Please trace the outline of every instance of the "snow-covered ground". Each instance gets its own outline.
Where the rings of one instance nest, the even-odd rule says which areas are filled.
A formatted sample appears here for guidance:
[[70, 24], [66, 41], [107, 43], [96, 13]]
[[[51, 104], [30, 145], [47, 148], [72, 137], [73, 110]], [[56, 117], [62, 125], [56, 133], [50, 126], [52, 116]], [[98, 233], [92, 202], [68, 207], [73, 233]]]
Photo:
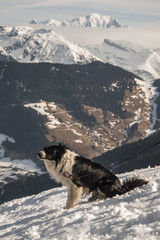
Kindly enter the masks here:
[[149, 180], [149, 182], [146, 186], [134, 190], [124, 195], [115, 197], [111, 199], [103, 200], [90, 203], [87, 202], [87, 197], [85, 197], [81, 200], [80, 205], [68, 210], [63, 209], [66, 199], [67, 193], [65, 187], [58, 188], [43, 192], [37, 195], [14, 200], [6, 203], [0, 206], [0, 239], [7, 240], [30, 239], [32, 240], [37, 239], [46, 240], [50, 239], [55, 240], [71, 240], [75, 239], [86, 240], [102, 240], [106, 239], [119, 240], [156, 240], [160, 239], [160, 167], [156, 167], [154, 168], [150, 168], [138, 170], [132, 172], [119, 175], [120, 179], [122, 180], [127, 177], [138, 176]]

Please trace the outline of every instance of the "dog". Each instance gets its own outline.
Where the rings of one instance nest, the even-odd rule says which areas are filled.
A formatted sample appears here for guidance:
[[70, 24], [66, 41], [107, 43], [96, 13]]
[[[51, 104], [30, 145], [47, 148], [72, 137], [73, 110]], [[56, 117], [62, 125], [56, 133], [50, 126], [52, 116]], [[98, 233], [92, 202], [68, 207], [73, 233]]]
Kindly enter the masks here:
[[74, 152], [70, 150], [63, 144], [53, 145], [46, 146], [43, 150], [39, 151], [37, 155], [39, 159], [44, 161], [45, 166], [52, 179], [54, 179], [59, 182], [63, 185], [67, 186], [68, 192], [67, 200], [65, 208], [68, 209], [73, 207], [78, 204], [83, 194], [91, 193], [91, 197], [89, 198], [89, 202], [94, 201], [98, 199], [105, 199], [114, 197], [114, 196], [123, 194], [137, 187], [140, 187], [148, 183], [148, 181], [144, 179], [131, 178], [126, 180], [121, 183], [117, 176], [107, 169], [101, 165]]

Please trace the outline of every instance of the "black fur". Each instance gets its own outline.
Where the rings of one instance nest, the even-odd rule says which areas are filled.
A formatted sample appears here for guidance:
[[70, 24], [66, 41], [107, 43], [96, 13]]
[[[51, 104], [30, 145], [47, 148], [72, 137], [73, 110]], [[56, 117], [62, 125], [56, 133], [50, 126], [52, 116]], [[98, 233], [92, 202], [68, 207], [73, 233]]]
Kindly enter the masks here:
[[[51, 145], [44, 147], [43, 152], [45, 152], [46, 156], [45, 157], [46, 159], [52, 161], [56, 161], [58, 165], [58, 161], [59, 162], [66, 151], [66, 149], [68, 149], [65, 145], [59, 144], [58, 146], [56, 145]], [[41, 158], [42, 158], [42, 151], [38, 152], [38, 157]]]
[[98, 181], [101, 179], [106, 179], [108, 185], [111, 182], [119, 187], [121, 186], [119, 181], [117, 177], [111, 172], [99, 164], [92, 161], [81, 156], [77, 156], [75, 159], [75, 163], [73, 166], [72, 174], [77, 177], [72, 181], [77, 185], [78, 183], [81, 187], [82, 186], [89, 188], [90, 192], [94, 190], [97, 186]]
[[[101, 199], [110, 198], [116, 195], [120, 195], [132, 190], [137, 187], [141, 187], [149, 182], [147, 180], [134, 178], [125, 180], [122, 184], [117, 176], [116, 176], [110, 171], [101, 165], [83, 157], [71, 151], [65, 146], [60, 144], [59, 146], [53, 145], [48, 146], [38, 153], [38, 157], [42, 160], [44, 160], [46, 166], [48, 171], [50, 171], [50, 168], [47, 162], [50, 161], [54, 162], [55, 167], [51, 169], [51, 174], [54, 178], [54, 171], [56, 171], [57, 176], [63, 184], [69, 186], [69, 199], [67, 203], [67, 208], [71, 207], [74, 205], [73, 203], [76, 198], [71, 193], [76, 192], [82, 187], [84, 192], [92, 192], [92, 197], [88, 200], [92, 201], [97, 199]], [[67, 173], [73, 177], [70, 179], [66, 178], [64, 174], [66, 170], [64, 169], [69, 169]], [[78, 188], [75, 190], [74, 185]], [[70, 192], [71, 187], [72, 191]]]
[[112, 172], [105, 168], [101, 165], [92, 161], [81, 156], [77, 156], [75, 159], [75, 163], [73, 166], [72, 174], [76, 177], [71, 181], [78, 186], [82, 186], [88, 188], [90, 192], [96, 191], [96, 197], [94, 193], [94, 199], [97, 198], [105, 198], [109, 197], [110, 198], [118, 194], [119, 195], [123, 194], [129, 191], [148, 183], [146, 180], [133, 178], [125, 180], [121, 185], [121, 183], [118, 178]]

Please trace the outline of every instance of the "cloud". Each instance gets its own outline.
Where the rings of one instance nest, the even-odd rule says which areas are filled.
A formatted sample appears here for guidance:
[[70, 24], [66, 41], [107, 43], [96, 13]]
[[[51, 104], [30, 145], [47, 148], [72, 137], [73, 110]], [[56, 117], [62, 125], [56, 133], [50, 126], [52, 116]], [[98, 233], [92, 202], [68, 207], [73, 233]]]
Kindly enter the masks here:
[[112, 0], [57, 0], [10, 0], [0, 0], [1, 4], [0, 11], [0, 20], [13, 22], [15, 18], [16, 19], [22, 22], [23, 21], [30, 18], [38, 18], [41, 20], [47, 18], [54, 18], [58, 20], [68, 20], [74, 17], [84, 16], [92, 12], [96, 12], [100, 14], [106, 15], [110, 15], [117, 18], [121, 22], [125, 24], [130, 24], [130, 22], [156, 21], [160, 21], [160, 16], [159, 12], [160, 6], [160, 1], [158, 0]]
[[144, 16], [155, 17], [159, 19], [160, 21], [160, 16], [159, 12], [160, 6], [160, 1], [158, 0], [151, 0], [153, 1], [147, 0], [102, 0], [57, 0], [32, 0], [27, 1], [25, 0], [21, 1], [17, 0], [12, 0], [12, 2], [15, 2], [14, 8], [28, 9], [37, 10], [41, 11], [42, 9], [45, 11], [51, 11], [51, 9], [61, 10], [62, 11], [69, 14], [72, 12], [71, 18], [75, 12], [75, 16], [80, 16], [80, 14], [85, 15], [85, 13], [96, 12], [102, 13], [107, 16], [109, 12], [110, 13], [114, 15], [123, 15], [128, 17], [132, 16], [132, 18], [137, 16], [143, 20]]
[[159, 0], [151, 0], [153, 1], [147, 0], [96, 0], [57, 0], [26, 0], [22, 0], [24, 1], [16, 0], [11, 0], [7, 1], [1, 0], [2, 2], [6, 3], [7, 6], [11, 6], [14, 8], [41, 8], [46, 7], [44, 8], [51, 7], [62, 7], [62, 8], [66, 7], [70, 7], [74, 8], [79, 7], [79, 9], [91, 8], [102, 9], [107, 11], [108, 9], [110, 10], [123, 12], [127, 12], [133, 14], [138, 14], [155, 15], [159, 16], [160, 2]]

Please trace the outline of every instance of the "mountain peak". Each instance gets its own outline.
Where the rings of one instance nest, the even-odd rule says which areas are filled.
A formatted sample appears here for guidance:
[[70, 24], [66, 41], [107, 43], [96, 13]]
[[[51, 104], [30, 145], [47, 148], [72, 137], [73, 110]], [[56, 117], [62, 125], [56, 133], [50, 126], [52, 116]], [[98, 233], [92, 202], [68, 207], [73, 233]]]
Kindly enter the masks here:
[[99, 27], [103, 28], [114, 27], [123, 27], [119, 24], [118, 20], [110, 16], [104, 16], [97, 13], [91, 13], [91, 14], [85, 17], [85, 18], [88, 23], [88, 27], [90, 24], [90, 27]]
[[73, 64], [75, 63], [80, 64], [89, 63], [96, 60], [101, 60], [97, 58], [84, 48], [81, 47], [67, 40], [53, 31], [52, 29], [39, 28], [27, 27], [11, 27], [4, 29], [0, 30], [0, 39], [3, 39], [4, 48], [0, 47], [0, 60], [3, 59], [4, 61], [4, 55], [9, 55], [21, 62], [51, 62], [58, 63], [56, 62], [67, 64]]
[[40, 22], [41, 24], [58, 26], [62, 26], [79, 27], [91, 27], [96, 28], [94, 27], [101, 28], [111, 28], [109, 27], [120, 28], [127, 27], [120, 24], [117, 19], [110, 16], [104, 16], [97, 13], [92, 13], [88, 15], [83, 17], [73, 18], [72, 20], [68, 21], [66, 21], [60, 22], [53, 19], [48, 20]]
[[37, 20], [36, 19], [32, 19], [29, 23], [30, 24], [37, 24]]

